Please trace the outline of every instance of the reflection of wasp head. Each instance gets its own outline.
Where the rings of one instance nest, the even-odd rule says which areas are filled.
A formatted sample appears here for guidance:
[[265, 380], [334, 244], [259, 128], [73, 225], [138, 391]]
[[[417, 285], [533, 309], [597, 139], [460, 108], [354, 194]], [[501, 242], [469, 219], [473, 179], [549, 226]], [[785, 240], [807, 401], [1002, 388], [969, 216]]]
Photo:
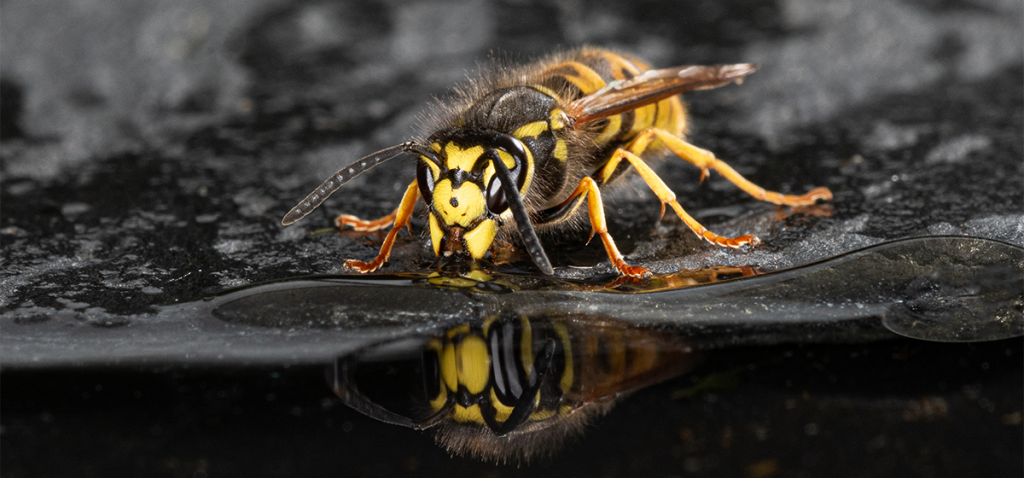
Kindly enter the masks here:
[[[480, 324], [464, 324], [450, 329], [440, 336], [429, 338], [421, 349], [420, 367], [422, 379], [421, 401], [403, 413], [387, 410], [364, 395], [348, 371], [336, 376], [335, 390], [351, 406], [375, 418], [419, 429], [435, 428], [438, 443], [454, 453], [474, 456], [487, 461], [526, 461], [535, 455], [551, 454], [567, 436], [579, 435], [590, 420], [610, 409], [615, 399], [629, 392], [685, 372], [694, 362], [690, 348], [675, 337], [607, 322], [586, 325], [572, 321], [532, 321], [524, 319], [489, 319]], [[339, 359], [339, 368], [348, 369], [358, 365]]]

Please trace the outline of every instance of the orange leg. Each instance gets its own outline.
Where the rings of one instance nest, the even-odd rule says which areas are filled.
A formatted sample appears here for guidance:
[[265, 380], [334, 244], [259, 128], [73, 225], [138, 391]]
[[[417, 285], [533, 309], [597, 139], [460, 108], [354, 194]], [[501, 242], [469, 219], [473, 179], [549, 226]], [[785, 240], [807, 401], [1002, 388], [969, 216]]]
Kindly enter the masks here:
[[351, 226], [353, 230], [363, 232], [373, 232], [387, 227], [393, 224], [398, 214], [398, 208], [390, 214], [375, 220], [363, 220], [355, 216], [344, 214], [339, 215], [335, 219], [335, 224], [339, 229], [343, 229], [347, 226]]
[[627, 265], [608, 231], [603, 207], [603, 203], [597, 183], [591, 177], [584, 177], [578, 186], [568, 198], [566, 203], [581, 194], [587, 195], [588, 203], [588, 210], [592, 228], [590, 237], [593, 237], [595, 233], [599, 235], [604, 245], [611, 262], [621, 274], [638, 278], [646, 278], [652, 275], [645, 267]]
[[[638, 172], [648, 185], [655, 193], [661, 202], [661, 213], [663, 217], [665, 210], [665, 204], [669, 204], [684, 223], [697, 235], [714, 244], [721, 246], [735, 248], [749, 244], [754, 247], [760, 242], [756, 236], [748, 234], [732, 238], [721, 236], [709, 231], [687, 213], [676, 200], [676, 196], [641, 158], [632, 152], [621, 149], [617, 149], [602, 171], [602, 177], [608, 178], [618, 165], [622, 159], [626, 159]], [[646, 142], [642, 145], [646, 147]]]
[[655, 138], [659, 139], [676, 155], [701, 169], [701, 181], [709, 175], [708, 169], [713, 169], [741, 189], [757, 199], [781, 205], [794, 206], [812, 205], [821, 200], [832, 200], [832, 193], [826, 188], [822, 187], [816, 188], [803, 195], [786, 195], [771, 191], [767, 191], [749, 181], [725, 163], [717, 159], [711, 152], [692, 145], [664, 130], [656, 128], [651, 128], [641, 132], [638, 136], [631, 141], [627, 148], [631, 152], [639, 156], [647, 147], [651, 140]]
[[[404, 227], [408, 226], [413, 211], [417, 200], [419, 197], [419, 192], [417, 182], [413, 181], [407, 188], [399, 206], [392, 215], [394, 225], [386, 237], [378, 255], [375, 259], [368, 263], [356, 260], [347, 260], [345, 263], [346, 267], [350, 268], [362, 273], [371, 272], [378, 269], [388, 260], [398, 232]], [[377, 221], [365, 221], [368, 223], [373, 223], [386, 220], [387, 216]], [[387, 225], [383, 225], [379, 227], [384, 227]]]

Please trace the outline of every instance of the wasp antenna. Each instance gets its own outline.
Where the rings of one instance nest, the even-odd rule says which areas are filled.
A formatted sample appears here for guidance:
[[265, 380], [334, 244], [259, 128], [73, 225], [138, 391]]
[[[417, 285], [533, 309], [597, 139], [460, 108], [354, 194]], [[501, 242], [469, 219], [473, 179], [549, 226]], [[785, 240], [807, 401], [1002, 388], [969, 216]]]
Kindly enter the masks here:
[[335, 364], [332, 388], [346, 405], [367, 416], [383, 422], [419, 430], [428, 428], [436, 423], [433, 417], [422, 422], [417, 421], [388, 410], [372, 402], [359, 391], [353, 384], [348, 358], [339, 358]]
[[368, 155], [338, 171], [327, 179], [304, 199], [290, 210], [282, 219], [282, 225], [287, 226], [300, 220], [317, 208], [332, 194], [347, 182], [372, 168], [405, 152], [413, 151], [418, 145], [412, 142], [407, 142], [384, 149]]
[[494, 155], [491, 159], [495, 167], [495, 171], [501, 181], [501, 185], [517, 226], [532, 260], [545, 275], [552, 275], [554, 270], [534, 229], [528, 213], [523, 203], [516, 183], [506, 165], [498, 156]]

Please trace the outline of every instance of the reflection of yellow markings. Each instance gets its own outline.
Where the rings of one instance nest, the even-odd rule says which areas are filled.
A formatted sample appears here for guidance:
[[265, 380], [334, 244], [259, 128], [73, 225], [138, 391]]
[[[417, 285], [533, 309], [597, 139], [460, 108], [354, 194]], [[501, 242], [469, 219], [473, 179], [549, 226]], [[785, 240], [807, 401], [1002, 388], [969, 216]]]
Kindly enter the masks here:
[[[493, 277], [480, 270], [473, 270], [468, 273], [464, 274], [463, 276], [478, 282], [488, 282], [494, 279]], [[484, 335], [486, 336], [487, 326], [485, 325], [484, 331]], [[485, 322], [486, 325], [490, 322]]]
[[457, 404], [454, 407], [454, 412], [452, 417], [455, 421], [463, 423], [469, 422], [484, 423], [484, 421], [479, 406], [475, 404], [467, 408]]
[[497, 396], [493, 388], [492, 387], [490, 395], [491, 397], [491, 402], [496, 411], [495, 418], [497, 422], [502, 423], [507, 420], [514, 408], [501, 403]]
[[480, 394], [488, 384], [490, 368], [490, 358], [488, 354], [487, 347], [482, 338], [476, 335], [468, 335], [463, 337], [456, 351], [457, 361], [458, 381], [472, 394]]
[[621, 332], [617, 330], [610, 330], [605, 335], [607, 354], [610, 358], [610, 365], [609, 376], [619, 380], [624, 376], [626, 368], [626, 355], [624, 351], [625, 345]]
[[450, 343], [445, 345], [443, 352], [440, 357], [441, 361], [441, 373], [445, 386], [452, 391], [456, 391], [458, 386], [457, 377], [456, 355], [454, 346]]
[[560, 384], [563, 393], [568, 393], [572, 386], [574, 377], [573, 362], [573, 355], [568, 331], [564, 324], [558, 323], [553, 324], [554, 329], [562, 343], [563, 347], [563, 353], [565, 365]]
[[450, 339], [454, 339], [456, 336], [468, 334], [470, 331], [470, 326], [468, 323], [464, 323], [452, 328], [447, 331], [447, 335]]
[[528, 377], [533, 369], [532, 333], [532, 328], [530, 320], [524, 316], [521, 316], [520, 319], [522, 327], [521, 332], [521, 355], [525, 373]]
[[[658, 352], [652, 348], [648, 347], [633, 347], [629, 355], [629, 360], [625, 377], [633, 377], [652, 369], [658, 364]], [[624, 351], [623, 355], [627, 355]]]
[[[442, 382], [437, 384], [439, 388], [439, 392], [437, 396], [430, 399], [431, 408], [436, 411], [441, 409], [445, 404], [447, 400], [447, 389], [446, 384]], [[435, 338], [430, 340], [425, 348], [436, 353], [439, 362], [441, 361], [444, 352], [444, 348], [440, 340]], [[439, 377], [439, 380], [443, 380], [443, 377]]]
[[[534, 412], [530, 415], [531, 420], [543, 420], [551, 417], [556, 413], [556, 409], [541, 409]], [[540, 394], [538, 391], [538, 403], [539, 401]]]
[[[497, 316], [492, 316], [485, 319], [482, 324], [483, 336], [486, 337], [489, 335], [490, 327], [494, 324], [497, 319]], [[489, 275], [487, 280], [490, 280]], [[475, 272], [477, 271], [472, 271]]]

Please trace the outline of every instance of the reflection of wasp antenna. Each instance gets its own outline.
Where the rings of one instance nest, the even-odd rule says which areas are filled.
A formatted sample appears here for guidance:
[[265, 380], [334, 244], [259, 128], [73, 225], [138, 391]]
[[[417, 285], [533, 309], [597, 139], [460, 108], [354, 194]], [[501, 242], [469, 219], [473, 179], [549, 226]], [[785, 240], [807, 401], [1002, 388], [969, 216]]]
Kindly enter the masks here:
[[337, 359], [334, 369], [333, 382], [333, 389], [346, 405], [367, 416], [383, 422], [419, 430], [424, 430], [434, 426], [443, 418], [441, 410], [422, 420], [414, 420], [410, 418], [393, 412], [371, 401], [354, 386], [355, 381], [352, 377], [348, 357]]

